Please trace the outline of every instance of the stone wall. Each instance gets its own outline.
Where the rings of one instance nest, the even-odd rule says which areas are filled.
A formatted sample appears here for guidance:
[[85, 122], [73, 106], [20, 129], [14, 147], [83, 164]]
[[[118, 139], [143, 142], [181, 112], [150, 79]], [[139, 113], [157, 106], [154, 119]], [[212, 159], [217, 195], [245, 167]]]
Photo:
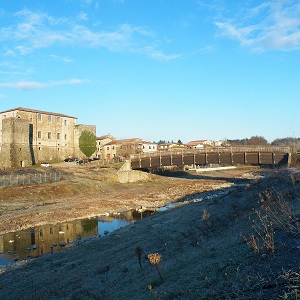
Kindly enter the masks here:
[[7, 118], [2, 121], [2, 143], [1, 152], [0, 167], [5, 168], [14, 168], [27, 167], [32, 165], [35, 160], [31, 140], [32, 142], [32, 128], [27, 120], [22, 119], [18, 118]]
[[71, 116], [56, 113], [20, 108], [9, 110], [0, 113], [0, 168], [15, 168], [31, 166], [37, 163], [62, 161], [66, 158], [71, 157], [86, 158], [79, 148], [79, 136], [85, 130], [92, 132], [96, 135], [96, 126], [88, 125], [76, 125], [76, 118]]
[[140, 182], [151, 181], [151, 174], [149, 173], [144, 172], [140, 171], [132, 170], [130, 164], [130, 160], [127, 160], [122, 167], [118, 170], [117, 174], [119, 182], [122, 183], [127, 183]]

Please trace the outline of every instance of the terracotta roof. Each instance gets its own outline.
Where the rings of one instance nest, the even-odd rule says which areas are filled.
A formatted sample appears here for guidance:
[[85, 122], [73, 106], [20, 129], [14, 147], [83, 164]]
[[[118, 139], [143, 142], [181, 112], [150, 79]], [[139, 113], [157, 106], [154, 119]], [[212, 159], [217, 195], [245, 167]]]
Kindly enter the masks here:
[[96, 140], [102, 140], [108, 138], [110, 138], [114, 140], [116, 139], [111, 135], [109, 133], [108, 135], [104, 135], [99, 137], [96, 137]]
[[77, 117], [75, 117], [63, 114], [51, 112], [44, 111], [32, 109], [25, 108], [19, 107], [17, 108], [10, 109], [2, 112], [0, 112], [1, 113], [3, 113], [15, 111], [22, 111], [36, 113], [40, 113], [50, 115], [58, 116], [62, 117], [66, 117], [70, 118], [77, 119]]
[[126, 144], [141, 143], [142, 141], [142, 139], [138, 138], [132, 138], [128, 139], [114, 140], [105, 145], [111, 145], [122, 144]]
[[204, 144], [202, 143], [206, 142], [210, 140], [194, 140], [196, 141], [191, 141], [186, 144], [187, 145], [193, 145]]

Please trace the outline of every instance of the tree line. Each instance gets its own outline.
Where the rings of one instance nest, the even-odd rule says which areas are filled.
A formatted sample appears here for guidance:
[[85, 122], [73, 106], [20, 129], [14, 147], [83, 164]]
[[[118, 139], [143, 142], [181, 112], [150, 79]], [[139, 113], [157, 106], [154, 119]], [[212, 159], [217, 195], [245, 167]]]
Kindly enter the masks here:
[[[224, 146], [229, 146], [227, 145], [234, 146], [270, 146], [270, 145], [274, 146], [283, 147], [288, 146], [300, 149], [300, 138], [287, 137], [285, 138], [278, 138], [273, 141], [270, 143], [262, 136], [253, 136], [249, 138], [239, 139], [226, 139], [223, 143]], [[156, 143], [159, 144], [166, 144], [170, 143], [170, 141], [164, 140], [160, 140]], [[181, 140], [179, 139], [177, 143], [182, 144]], [[171, 143], [175, 142], [172, 139]]]
[[252, 136], [251, 138], [228, 140], [226, 142], [232, 146], [250, 145], [265, 146], [269, 145], [276, 146], [284, 147], [287, 146], [298, 148], [300, 148], [300, 138], [286, 137], [288, 138], [278, 138], [273, 141], [270, 144], [264, 137], [260, 136]]

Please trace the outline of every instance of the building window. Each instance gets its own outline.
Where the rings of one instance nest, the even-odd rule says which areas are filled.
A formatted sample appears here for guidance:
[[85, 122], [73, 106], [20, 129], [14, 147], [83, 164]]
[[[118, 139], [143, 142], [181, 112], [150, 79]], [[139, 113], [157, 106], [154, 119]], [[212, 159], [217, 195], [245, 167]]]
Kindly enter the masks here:
[[59, 141], [60, 137], [60, 133], [57, 133], [57, 138]]
[[38, 120], [41, 120], [42, 119], [42, 115], [39, 113], [37, 116]]
[[48, 121], [51, 121], [52, 119], [51, 115], [48, 115]]
[[38, 131], [38, 138], [40, 139], [42, 135], [41, 136], [41, 131]]
[[107, 150], [109, 150], [109, 146], [108, 145]]
[[41, 147], [38, 147], [39, 152], [41, 149]]
[[61, 120], [61, 118], [59, 117], [57, 117], [57, 122], [60, 122]]
[[51, 132], [48, 132], [48, 139], [51, 139]]
[[66, 127], [67, 123], [67, 120], [64, 120], [64, 124]]
[[67, 138], [67, 134], [65, 134], [64, 137], [65, 141]]

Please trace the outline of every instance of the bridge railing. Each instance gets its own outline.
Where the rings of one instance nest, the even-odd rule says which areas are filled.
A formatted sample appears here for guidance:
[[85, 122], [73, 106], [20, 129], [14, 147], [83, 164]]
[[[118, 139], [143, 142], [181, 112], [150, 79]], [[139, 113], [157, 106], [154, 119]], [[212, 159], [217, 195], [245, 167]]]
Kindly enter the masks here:
[[214, 147], [199, 149], [194, 149], [172, 150], [163, 150], [137, 154], [133, 154], [129, 157], [132, 159], [138, 159], [142, 158], [147, 157], [166, 156], [171, 154], [174, 155], [195, 154], [200, 153], [221, 153], [223, 152], [236, 153], [240, 152], [245, 153], [257, 152], [258, 153], [289, 153], [293, 152], [292, 147], [278, 147], [272, 146], [274, 147], [252, 146], [247, 146], [243, 147]]

